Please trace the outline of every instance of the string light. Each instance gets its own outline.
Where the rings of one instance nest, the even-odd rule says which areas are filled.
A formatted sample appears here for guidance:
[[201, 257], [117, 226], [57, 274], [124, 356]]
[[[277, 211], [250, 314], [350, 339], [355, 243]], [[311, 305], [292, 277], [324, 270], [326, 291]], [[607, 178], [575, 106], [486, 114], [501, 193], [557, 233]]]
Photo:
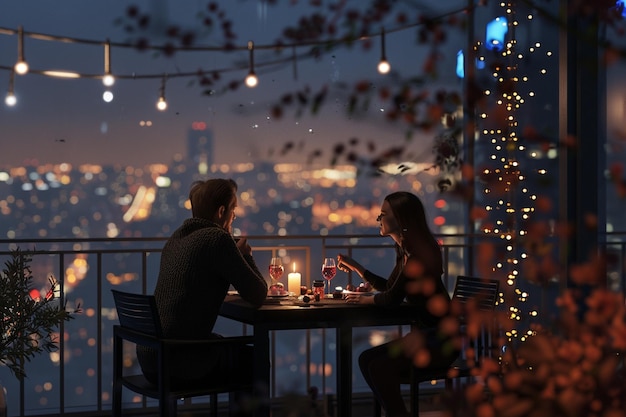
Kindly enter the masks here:
[[17, 101], [16, 97], [14, 93], [14, 71], [11, 71], [10, 76], [9, 82], [9, 86], [6, 97], [5, 98], [5, 104], [10, 107], [12, 107], [16, 105]]
[[[14, 74], [24, 75], [28, 73], [56, 78], [73, 79], [79, 78], [100, 79], [107, 88], [103, 93], [102, 97], [105, 102], [111, 102], [114, 96], [110, 89], [117, 79], [149, 79], [160, 78], [161, 74], [118, 74], [114, 77], [111, 68], [111, 46], [122, 48], [136, 49], [136, 45], [132, 43], [111, 43], [108, 38], [105, 42], [31, 32], [25, 32], [20, 24], [17, 30], [0, 27], [0, 35], [17, 35], [18, 53], [18, 58], [15, 65], [11, 67], [0, 65], [0, 70], [7, 70]], [[24, 54], [24, 35], [38, 40], [68, 43], [89, 44], [95, 44], [104, 46], [104, 73], [94, 74], [80, 73], [72, 71], [47, 69], [30, 69]], [[210, 46], [183, 46], [174, 48], [181, 51], [204, 51], [227, 52], [247, 49], [249, 53], [249, 72], [245, 79], [245, 84], [252, 89], [259, 83], [255, 72], [254, 49], [265, 49], [279, 52], [287, 47], [292, 47], [292, 57], [286, 58], [263, 61], [260, 66], [267, 67], [285, 63], [291, 60], [293, 64], [294, 79], [297, 79], [297, 60], [299, 55], [295, 52], [297, 47], [306, 47], [307, 51], [299, 56], [310, 57], [314, 56], [310, 51], [311, 43], [292, 43], [278, 46], [274, 44], [255, 46], [251, 39], [245, 47], [239, 46], [218, 47]], [[226, 72], [242, 70], [241, 65], [236, 68], [217, 68], [205, 71], [184, 72], [180, 71], [171, 76], [177, 77], [194, 77], [219, 74]], [[384, 27], [380, 33], [381, 39], [381, 59], [378, 66], [378, 71], [382, 74], [388, 73], [391, 67], [386, 59], [385, 46], [385, 32]], [[165, 78], [163, 76], [160, 95], [156, 107], [161, 111], [166, 110], [168, 106], [165, 97]], [[442, 21], [450, 15], [466, 12], [467, 8], [463, 7], [429, 19], [429, 21]], [[392, 32], [404, 31], [425, 24], [421, 21], [398, 26]], [[344, 44], [352, 44], [352, 39], [340, 42], [334, 40], [321, 40], [317, 43], [319, 46], [331, 44], [337, 46]], [[10, 86], [10, 91], [4, 101], [9, 105], [15, 105], [16, 99]], [[163, 51], [165, 47], [148, 45], [146, 49]], [[370, 37], [362, 37], [361, 40], [366, 40]]]
[[20, 25], [18, 28], [18, 59], [16, 63], [14, 68], [16, 73], [20, 75], [26, 74], [29, 70], [29, 66], [25, 60], [24, 49], [24, 38], [23, 27]]
[[[4, 27], [0, 27], [0, 35], [18, 35], [18, 61], [12, 68], [0, 64], [0, 70], [13, 70], [20, 75], [30, 73], [59, 78], [79, 78], [100, 79], [109, 88], [111, 80], [122, 79], [153, 79], [160, 78], [162, 74], [139, 74], [135, 72], [128, 74], [117, 74], [113, 77], [110, 67], [110, 50], [112, 46], [118, 48], [137, 49], [137, 44], [128, 42], [120, 42], [112, 43], [108, 40], [104, 42], [94, 40], [32, 32], [24, 32], [21, 26], [17, 30]], [[105, 69], [104, 74], [90, 74], [71, 71], [43, 69], [39, 70], [30, 69], [24, 57], [24, 35], [39, 40], [67, 43], [104, 45], [105, 51]], [[253, 64], [253, 48], [279, 52], [287, 48], [292, 48], [293, 52], [291, 57], [272, 60], [255, 65], [266, 67], [274, 66], [292, 61], [294, 70], [294, 78], [297, 79], [297, 72], [296, 63], [299, 56], [310, 58], [316, 56], [310, 52], [312, 44], [308, 42], [302, 43], [297, 42], [278, 45], [274, 44], [254, 45], [251, 40], [246, 46], [184, 46], [174, 47], [175, 51], [209, 51], [229, 53], [239, 50], [249, 50], [251, 64]], [[241, 65], [236, 68], [215, 68], [203, 71], [178, 72], [169, 76], [178, 78], [196, 77], [204, 75], [212, 75], [241, 70]], [[468, 12], [468, 7], [460, 7], [437, 16], [431, 17], [427, 22], [434, 22], [443, 21], [450, 16]], [[354, 39], [348, 39], [341, 41], [332, 38], [318, 41], [314, 45], [326, 47], [330, 44], [334, 47], [353, 44]], [[418, 21], [397, 26], [389, 32], [400, 32], [424, 25], [425, 21]], [[246, 78], [246, 85], [255, 86], [259, 82], [254, 70], [254, 65], [249, 65], [250, 72]], [[156, 45], [147, 45], [144, 49], [159, 51], [164, 51], [167, 47]], [[298, 56], [295, 51], [300, 46], [307, 50]], [[365, 36], [360, 39], [364, 41], [378, 34], [373, 33], [369, 36]], [[109, 73], [112, 78], [106, 77]]]
[[254, 45], [253, 41], [248, 41], [249, 59], [249, 72], [246, 78], [245, 77], [245, 82], [248, 87], [252, 88], [256, 87], [258, 83], [258, 79], [254, 71]]
[[104, 75], [102, 81], [104, 86], [110, 87], [115, 83], [115, 79], [111, 72], [111, 66], [110, 45], [110, 41], [107, 39], [104, 45]]
[[160, 91], [160, 95], [158, 100], [156, 106], [159, 111], [164, 111], [168, 108], [167, 102], [165, 98], [165, 92], [166, 76], [164, 75], [162, 79], [162, 81]]
[[381, 33], [381, 58], [378, 64], [377, 68], [379, 73], [382, 74], [386, 74], [390, 72], [391, 67], [389, 63], [386, 58], [385, 43], [385, 30], [386, 29], [382, 28]]

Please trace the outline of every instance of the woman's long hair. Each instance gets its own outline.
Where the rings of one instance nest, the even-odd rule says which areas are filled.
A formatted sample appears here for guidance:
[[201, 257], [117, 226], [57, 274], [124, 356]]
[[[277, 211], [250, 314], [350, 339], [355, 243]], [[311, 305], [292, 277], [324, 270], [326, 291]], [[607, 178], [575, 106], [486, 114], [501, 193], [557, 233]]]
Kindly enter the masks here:
[[422, 263], [425, 269], [433, 273], [439, 272], [438, 277], [443, 271], [441, 249], [436, 239], [429, 228], [424, 207], [420, 199], [415, 195], [409, 192], [398, 191], [388, 195], [384, 198], [389, 204], [401, 231], [402, 241], [398, 256], [402, 256], [407, 253], [416, 258]]

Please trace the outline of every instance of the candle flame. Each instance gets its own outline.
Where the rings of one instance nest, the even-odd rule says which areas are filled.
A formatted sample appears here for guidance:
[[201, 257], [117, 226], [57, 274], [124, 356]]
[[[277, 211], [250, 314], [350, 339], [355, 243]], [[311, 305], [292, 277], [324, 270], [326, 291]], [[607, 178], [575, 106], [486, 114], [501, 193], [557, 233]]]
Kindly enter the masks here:
[[295, 274], [296, 270], [296, 264], [294, 261], [293, 266], [293, 271]]

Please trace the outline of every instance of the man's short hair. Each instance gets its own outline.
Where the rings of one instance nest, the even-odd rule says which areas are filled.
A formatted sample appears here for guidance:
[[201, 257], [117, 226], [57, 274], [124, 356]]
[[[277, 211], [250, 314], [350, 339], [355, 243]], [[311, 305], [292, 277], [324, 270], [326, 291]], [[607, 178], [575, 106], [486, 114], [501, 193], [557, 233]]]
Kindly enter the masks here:
[[197, 181], [193, 183], [189, 195], [193, 217], [202, 218], [212, 220], [217, 213], [220, 206], [228, 208], [237, 191], [237, 183], [231, 179], [210, 179], [203, 181]]

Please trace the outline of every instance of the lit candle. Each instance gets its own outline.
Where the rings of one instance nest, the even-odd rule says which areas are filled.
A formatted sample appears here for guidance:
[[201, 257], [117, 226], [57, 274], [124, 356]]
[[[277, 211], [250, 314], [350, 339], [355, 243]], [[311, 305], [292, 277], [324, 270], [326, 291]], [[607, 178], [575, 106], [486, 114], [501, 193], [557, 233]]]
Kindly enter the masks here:
[[295, 272], [296, 270], [296, 265], [294, 261], [293, 266], [293, 272], [288, 274], [288, 291], [297, 295], [300, 293], [301, 279], [301, 274], [297, 272]]

